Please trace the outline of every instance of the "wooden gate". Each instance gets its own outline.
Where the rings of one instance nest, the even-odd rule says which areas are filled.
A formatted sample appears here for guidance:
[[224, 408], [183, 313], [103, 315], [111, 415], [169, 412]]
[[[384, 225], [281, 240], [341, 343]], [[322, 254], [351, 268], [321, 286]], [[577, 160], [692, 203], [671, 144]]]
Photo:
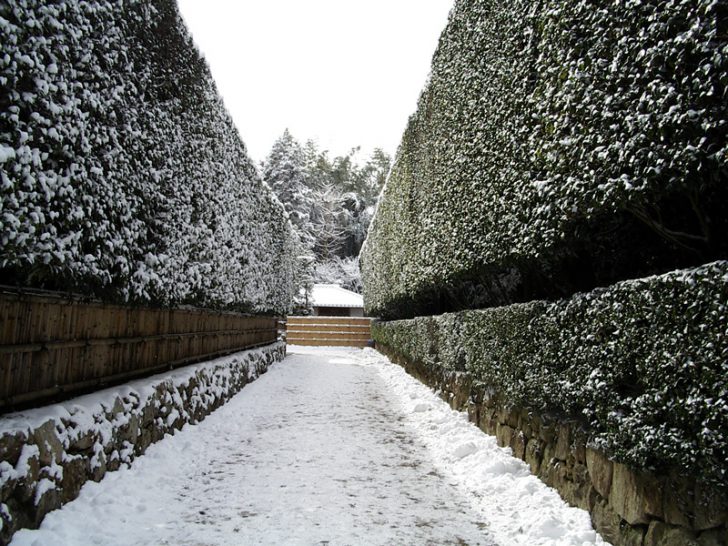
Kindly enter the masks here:
[[318, 346], [337, 346], [364, 347], [368, 345], [371, 337], [370, 326], [371, 318], [339, 317], [299, 316], [288, 316], [287, 321], [287, 343], [295, 345]]
[[277, 318], [191, 308], [171, 309], [132, 307], [85, 301], [65, 294], [22, 292], [0, 287], [0, 411], [19, 404], [35, 403], [49, 398], [93, 389], [250, 348], [276, 342], [278, 335]]

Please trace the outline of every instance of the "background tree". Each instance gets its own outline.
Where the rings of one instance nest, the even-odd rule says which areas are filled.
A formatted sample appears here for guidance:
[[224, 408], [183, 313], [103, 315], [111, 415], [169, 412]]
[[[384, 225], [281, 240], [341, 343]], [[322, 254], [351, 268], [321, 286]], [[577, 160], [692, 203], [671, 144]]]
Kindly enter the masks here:
[[307, 180], [307, 172], [304, 152], [301, 146], [286, 129], [281, 137], [275, 142], [269, 155], [263, 164], [262, 169], [263, 178], [282, 202], [291, 222], [297, 228], [302, 243], [309, 248], [313, 248], [314, 242], [309, 235], [311, 231], [306, 227], [310, 222], [310, 213], [314, 196]]
[[302, 263], [309, 263], [309, 268], [301, 266], [302, 286], [316, 282], [335, 283], [352, 290], [361, 291], [357, 258], [365, 238], [391, 164], [391, 157], [380, 149], [376, 149], [365, 161], [360, 160], [360, 147], [352, 148], [348, 154], [330, 159], [328, 151], [319, 149], [314, 141], [308, 139], [302, 147], [287, 129], [274, 144], [270, 154], [262, 166], [263, 177], [284, 205], [304, 247], [310, 252], [301, 256]]

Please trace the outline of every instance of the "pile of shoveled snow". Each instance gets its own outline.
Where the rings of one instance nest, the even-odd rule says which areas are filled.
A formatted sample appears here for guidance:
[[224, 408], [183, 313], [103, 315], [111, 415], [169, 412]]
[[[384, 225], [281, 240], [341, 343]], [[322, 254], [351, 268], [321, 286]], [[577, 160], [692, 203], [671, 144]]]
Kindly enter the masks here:
[[374, 367], [398, 398], [407, 418], [407, 422], [416, 432], [417, 437], [426, 445], [439, 471], [456, 482], [489, 522], [489, 530], [500, 545], [538, 545], [581, 546], [587, 544], [606, 544], [592, 527], [589, 515], [586, 511], [568, 506], [554, 489], [547, 486], [531, 473], [527, 464], [511, 455], [511, 449], [498, 447], [495, 437], [487, 435], [467, 420], [467, 414], [454, 411], [429, 388], [413, 378], [378, 352], [371, 349], [364, 349], [361, 359], [367, 364]]

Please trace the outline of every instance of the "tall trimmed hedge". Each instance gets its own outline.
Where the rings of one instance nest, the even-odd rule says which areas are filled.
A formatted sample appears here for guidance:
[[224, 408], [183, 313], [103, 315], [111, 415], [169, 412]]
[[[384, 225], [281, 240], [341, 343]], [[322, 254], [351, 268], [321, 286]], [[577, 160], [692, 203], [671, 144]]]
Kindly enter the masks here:
[[282, 206], [261, 181], [217, 92], [207, 66], [194, 45], [180, 17], [174, 0], [102, 0], [50, 2], [32, 0], [0, 4], [0, 197], [0, 271], [2, 282], [89, 292], [104, 299], [172, 304], [186, 303], [259, 312], [286, 312], [293, 296], [292, 263], [295, 244]]
[[622, 280], [699, 264], [728, 256], [727, 174], [728, 170], [728, 48], [723, 27], [727, 17], [725, 3], [712, 0], [551, 0], [531, 1], [457, 0], [433, 58], [431, 75], [405, 133], [361, 257], [366, 306], [371, 314], [394, 318], [563, 296]]
[[664, 470], [674, 467], [723, 487], [728, 483], [728, 286], [728, 262], [722, 261], [700, 267], [618, 284], [551, 303], [543, 301], [390, 322], [374, 322], [372, 333], [375, 340], [409, 359], [438, 369], [467, 372], [489, 392], [494, 393], [503, 403], [579, 420], [590, 434], [590, 441], [619, 460], [638, 468]]

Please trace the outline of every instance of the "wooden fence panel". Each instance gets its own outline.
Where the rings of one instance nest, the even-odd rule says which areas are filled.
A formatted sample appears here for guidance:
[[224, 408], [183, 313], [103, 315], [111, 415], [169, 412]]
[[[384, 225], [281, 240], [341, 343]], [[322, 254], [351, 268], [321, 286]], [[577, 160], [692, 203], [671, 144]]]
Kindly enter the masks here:
[[307, 317], [287, 317], [287, 342], [291, 344], [310, 346], [337, 346], [366, 347], [369, 343], [371, 336], [370, 328], [371, 318], [339, 317]]
[[199, 309], [160, 309], [111, 305], [62, 294], [0, 288], [0, 411], [5, 411], [17, 405], [39, 402], [53, 397], [101, 387], [140, 376], [274, 342], [278, 339], [277, 318], [255, 316]]

